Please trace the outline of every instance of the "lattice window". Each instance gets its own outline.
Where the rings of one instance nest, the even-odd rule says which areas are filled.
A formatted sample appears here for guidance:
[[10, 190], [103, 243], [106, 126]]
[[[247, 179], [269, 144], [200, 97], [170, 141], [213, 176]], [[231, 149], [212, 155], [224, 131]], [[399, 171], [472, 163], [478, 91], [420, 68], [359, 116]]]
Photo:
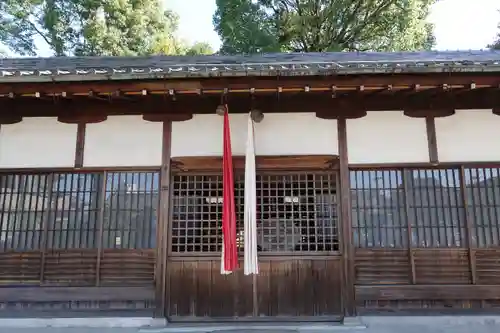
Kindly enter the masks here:
[[99, 205], [101, 193], [99, 189], [102, 184], [102, 174], [96, 173], [83, 174], [63, 173], [49, 175], [51, 191], [50, 200], [50, 207], [48, 212], [47, 247], [49, 249], [88, 248], [97, 248], [98, 231]]
[[376, 171], [361, 170], [351, 172], [351, 189], [352, 219], [353, 239], [356, 247], [390, 247], [403, 248], [408, 246], [408, 233], [402, 186], [402, 172], [399, 170], [382, 170]]
[[[336, 178], [334, 174], [292, 173], [288, 174], [261, 174], [257, 176], [258, 249], [262, 252], [334, 251], [338, 250], [336, 188]], [[197, 252], [217, 252], [221, 250], [222, 240], [221, 224], [222, 214], [222, 175], [178, 175], [173, 178], [172, 219], [172, 253]], [[237, 212], [237, 229], [238, 245], [243, 249], [243, 220], [244, 180], [241, 175], [237, 175], [235, 181], [235, 200]]]
[[458, 169], [421, 169], [417, 170], [405, 170], [405, 177], [407, 194], [406, 194], [409, 210], [409, 216], [412, 223], [412, 242], [414, 247], [455, 247], [466, 246], [465, 235], [466, 237], [464, 209]]
[[156, 234], [157, 212], [159, 201], [159, 173], [155, 172], [108, 172], [106, 182], [103, 236], [103, 248], [151, 248], [155, 247]]
[[464, 171], [464, 186], [466, 195], [467, 207], [467, 213], [472, 225], [471, 233], [473, 246], [481, 247], [500, 246], [500, 184], [500, 168], [466, 168]]
[[0, 211], [1, 215], [0, 226], [0, 249], [5, 251], [10, 250], [60, 249], [97, 248], [100, 237], [100, 222], [102, 218], [102, 248], [151, 248], [155, 246], [158, 199], [159, 172], [108, 172], [105, 180], [104, 173], [90, 173], [4, 174], [0, 174]]
[[42, 222], [46, 219], [50, 200], [49, 179], [48, 175], [42, 174], [36, 175], [20, 174], [14, 175], [0, 174], [0, 210], [1, 216], [0, 225], [0, 249], [4, 250], [8, 249], [21, 250], [39, 249], [41, 245], [42, 233]]
[[351, 172], [353, 234], [356, 246], [366, 248], [387, 247], [408, 248], [410, 233], [412, 247], [457, 247], [464, 246], [465, 226], [464, 210], [458, 169], [388, 169], [384, 170], [356, 170]]

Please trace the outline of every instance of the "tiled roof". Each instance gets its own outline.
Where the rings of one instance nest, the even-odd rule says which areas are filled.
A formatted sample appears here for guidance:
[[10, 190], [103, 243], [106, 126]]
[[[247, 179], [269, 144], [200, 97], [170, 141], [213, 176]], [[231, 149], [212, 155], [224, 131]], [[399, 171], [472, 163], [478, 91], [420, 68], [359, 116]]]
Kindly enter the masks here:
[[37, 58], [0, 58], [0, 82], [39, 82], [62, 81], [139, 79], [234, 76], [291, 76], [349, 74], [454, 72], [500, 72], [500, 51], [487, 51], [459, 51], [405, 52], [383, 53], [373, 52], [297, 53], [289, 53], [254, 55], [222, 56], [218, 55], [206, 56], [189, 56], [111, 57], [71, 57]]

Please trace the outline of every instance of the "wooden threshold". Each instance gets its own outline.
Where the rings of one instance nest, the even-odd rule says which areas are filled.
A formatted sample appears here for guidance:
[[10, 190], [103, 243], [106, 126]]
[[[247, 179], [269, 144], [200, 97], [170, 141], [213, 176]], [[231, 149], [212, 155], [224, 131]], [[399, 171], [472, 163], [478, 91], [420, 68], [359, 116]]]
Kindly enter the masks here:
[[137, 286], [133, 287], [0, 287], [0, 302], [54, 302], [77, 301], [143, 301], [154, 300], [155, 295], [153, 286]]

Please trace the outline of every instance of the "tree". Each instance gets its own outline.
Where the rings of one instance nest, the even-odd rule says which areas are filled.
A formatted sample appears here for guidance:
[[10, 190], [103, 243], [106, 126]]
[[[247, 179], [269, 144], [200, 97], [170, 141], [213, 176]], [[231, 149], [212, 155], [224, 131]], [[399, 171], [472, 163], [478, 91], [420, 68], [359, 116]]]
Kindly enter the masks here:
[[181, 51], [187, 52], [188, 47], [179, 48], [175, 35], [178, 19], [176, 14], [171, 11], [163, 10], [161, 0], [1, 0], [0, 5], [0, 42], [15, 53], [22, 55], [37, 55], [36, 40], [43, 40], [56, 56], [81, 55], [127, 55], [131, 56], [152, 54], [156, 51], [165, 51], [170, 54], [176, 54]]
[[161, 39], [156, 43], [152, 53], [155, 54], [164, 54], [187, 55], [204, 55], [213, 54], [214, 52], [212, 48], [208, 43], [202, 42], [196, 42], [190, 46], [185, 42], [172, 37], [165, 36], [167, 37]]
[[217, 0], [217, 10], [214, 16], [214, 25], [223, 42], [221, 53], [249, 53], [291, 51], [298, 52], [350, 51], [391, 51], [429, 49], [434, 45], [433, 26], [426, 22], [430, 7], [436, 0]]
[[188, 48], [186, 50], [185, 54], [188, 55], [207, 55], [212, 54], [214, 53], [213, 49], [210, 44], [209, 44], [205, 42], [196, 42]]

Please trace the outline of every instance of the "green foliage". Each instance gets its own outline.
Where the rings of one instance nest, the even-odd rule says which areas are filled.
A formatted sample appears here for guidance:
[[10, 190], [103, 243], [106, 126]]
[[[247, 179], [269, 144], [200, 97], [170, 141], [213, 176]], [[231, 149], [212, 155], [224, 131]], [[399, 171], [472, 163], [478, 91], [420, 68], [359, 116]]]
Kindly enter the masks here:
[[434, 45], [433, 26], [426, 22], [430, 7], [436, 0], [217, 0], [217, 10], [214, 16], [214, 25], [223, 43], [221, 53], [252, 53], [280, 51], [311, 52], [338, 51], [395, 51], [429, 49]]
[[161, 0], [0, 0], [0, 42], [13, 52], [22, 55], [36, 55], [38, 51], [35, 44], [36, 39], [43, 40], [56, 56], [83, 55], [98, 55], [111, 56], [124, 55], [128, 56], [145, 55], [158, 53], [173, 54], [181, 54], [189, 49], [176, 39], [175, 34], [177, 28], [178, 18], [176, 14], [167, 10], [163, 10]]
[[210, 45], [211, 44], [209, 44], [205, 42], [197, 42], [192, 45], [186, 49], [185, 54], [194, 56], [195, 55], [209, 55], [214, 53], [214, 51]]

